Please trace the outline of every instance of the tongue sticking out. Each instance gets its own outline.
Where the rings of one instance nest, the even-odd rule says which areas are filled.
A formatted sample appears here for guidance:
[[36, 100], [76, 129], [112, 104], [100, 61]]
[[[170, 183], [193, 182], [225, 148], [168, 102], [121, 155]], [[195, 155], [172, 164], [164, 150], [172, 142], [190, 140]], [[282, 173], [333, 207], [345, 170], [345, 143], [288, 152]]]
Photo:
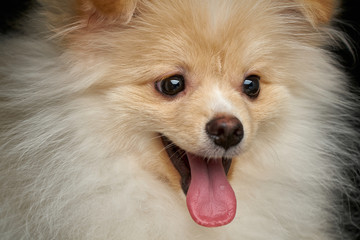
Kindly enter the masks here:
[[191, 171], [191, 182], [188, 190], [186, 199], [189, 212], [194, 221], [199, 224], [206, 227], [215, 227], [224, 225], [230, 223], [236, 215], [236, 200], [234, 192], [227, 179], [222, 163], [222, 159], [211, 159], [208, 164], [203, 158], [188, 154], [188, 158]]

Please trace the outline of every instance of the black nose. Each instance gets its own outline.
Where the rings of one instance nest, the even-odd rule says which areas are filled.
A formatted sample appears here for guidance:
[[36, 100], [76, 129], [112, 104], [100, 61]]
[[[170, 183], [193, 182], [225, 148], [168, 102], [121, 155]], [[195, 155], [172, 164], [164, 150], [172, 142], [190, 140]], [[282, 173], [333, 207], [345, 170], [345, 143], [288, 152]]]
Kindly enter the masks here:
[[226, 150], [233, 146], [237, 145], [242, 139], [244, 135], [243, 126], [238, 118], [231, 116], [219, 116], [209, 121], [206, 125], [206, 131], [209, 137], [213, 140], [215, 144], [222, 147]]

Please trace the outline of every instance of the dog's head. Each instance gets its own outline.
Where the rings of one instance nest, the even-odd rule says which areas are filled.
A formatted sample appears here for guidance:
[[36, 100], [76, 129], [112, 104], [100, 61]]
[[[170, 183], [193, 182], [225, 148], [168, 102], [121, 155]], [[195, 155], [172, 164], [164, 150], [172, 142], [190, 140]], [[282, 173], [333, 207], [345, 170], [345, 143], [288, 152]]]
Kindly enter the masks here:
[[80, 27], [75, 27], [66, 39], [77, 44], [69, 45], [75, 54], [86, 53], [87, 58], [99, 63], [105, 73], [91, 88], [105, 100], [109, 109], [108, 126], [115, 142], [132, 142], [134, 146], [139, 138], [151, 141], [158, 154], [145, 161], [151, 162], [152, 171], [162, 176], [165, 182], [182, 190], [187, 196], [188, 208], [195, 221], [204, 226], [217, 226], [227, 224], [234, 218], [236, 210], [235, 196], [226, 176], [236, 175], [231, 169], [251, 147], [254, 141], [263, 142], [286, 122], [282, 122], [293, 86], [306, 88], [306, 82], [300, 83], [299, 76], [310, 63], [304, 63], [307, 59], [304, 54], [316, 54], [311, 50], [322, 43], [317, 34], [321, 26], [328, 22], [333, 12], [335, 1], [291, 0], [287, 1], [265, 0], [254, 1], [168, 0], [151, 1], [141, 0], [79, 0], [77, 9]]

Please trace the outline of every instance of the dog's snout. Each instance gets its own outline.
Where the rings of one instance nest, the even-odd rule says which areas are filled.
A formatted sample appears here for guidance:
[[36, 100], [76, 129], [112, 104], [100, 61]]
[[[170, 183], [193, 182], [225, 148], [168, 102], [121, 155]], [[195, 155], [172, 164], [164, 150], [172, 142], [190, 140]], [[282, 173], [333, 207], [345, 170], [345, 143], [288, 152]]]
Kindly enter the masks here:
[[209, 137], [213, 140], [215, 144], [222, 147], [226, 150], [233, 146], [237, 145], [242, 139], [244, 135], [243, 126], [239, 119], [233, 116], [221, 116], [213, 119], [209, 121], [206, 125], [206, 131]]

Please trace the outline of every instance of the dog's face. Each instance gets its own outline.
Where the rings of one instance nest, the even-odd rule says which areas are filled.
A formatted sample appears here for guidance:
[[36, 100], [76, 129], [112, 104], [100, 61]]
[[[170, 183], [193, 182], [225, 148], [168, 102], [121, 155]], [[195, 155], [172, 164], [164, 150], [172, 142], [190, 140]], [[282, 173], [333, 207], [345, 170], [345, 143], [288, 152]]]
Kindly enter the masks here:
[[[280, 1], [263, 0], [259, 1], [199, 1], [187, 0], [183, 1], [108, 1], [109, 5], [95, 1], [80, 1], [87, 11], [93, 8], [98, 10], [89, 17], [88, 24], [94, 24], [80, 34], [69, 37], [83, 44], [76, 47], [77, 51], [93, 52], [95, 57], [103, 59], [107, 67], [106, 75], [92, 87], [105, 99], [109, 113], [109, 128], [115, 142], [136, 141], [141, 138], [151, 142], [153, 158], [146, 159], [148, 168], [168, 184], [187, 194], [188, 208], [195, 221], [204, 226], [217, 226], [226, 224], [233, 219], [236, 209], [235, 195], [226, 179], [236, 175], [232, 170], [236, 164], [240, 164], [247, 152], [251, 150], [254, 142], [260, 143], [275, 134], [287, 109], [287, 103], [294, 73], [291, 69], [302, 61], [296, 58], [301, 47], [296, 50], [296, 45], [317, 44], [310, 39], [299, 39], [301, 31], [307, 31], [330, 15], [330, 1], [322, 4], [318, 1], [303, 1], [305, 5], [288, 2], [286, 6]], [[295, 19], [293, 23], [284, 23], [292, 13]], [[316, 15], [313, 10], [315, 6], [325, 13]], [[104, 20], [102, 15], [109, 16], [109, 21]], [[307, 13], [314, 14], [306, 17]]]

